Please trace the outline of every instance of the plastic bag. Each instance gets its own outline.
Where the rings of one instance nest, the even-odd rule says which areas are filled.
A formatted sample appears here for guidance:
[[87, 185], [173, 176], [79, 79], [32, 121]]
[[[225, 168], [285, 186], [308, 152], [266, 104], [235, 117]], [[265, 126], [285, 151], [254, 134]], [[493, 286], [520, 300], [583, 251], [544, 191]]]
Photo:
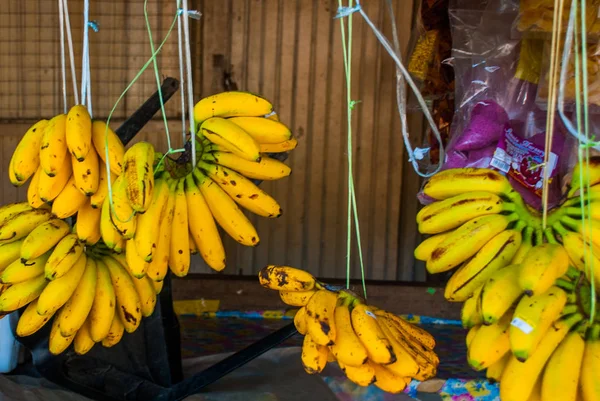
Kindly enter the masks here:
[[[553, 29], [554, 0], [520, 0], [519, 13], [518, 17], [515, 21], [515, 27], [518, 31], [529, 34], [541, 36], [551, 34]], [[593, 27], [598, 21], [600, 0], [586, 0], [586, 23], [587, 27]], [[571, 7], [571, 0], [565, 0], [562, 17], [562, 31], [565, 31], [568, 23], [569, 15], [569, 11]]]

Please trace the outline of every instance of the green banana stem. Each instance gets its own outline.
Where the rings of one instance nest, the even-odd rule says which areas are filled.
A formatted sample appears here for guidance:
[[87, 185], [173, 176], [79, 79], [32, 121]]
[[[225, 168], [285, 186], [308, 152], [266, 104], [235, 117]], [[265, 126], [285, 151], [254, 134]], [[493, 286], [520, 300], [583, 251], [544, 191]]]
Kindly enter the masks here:
[[556, 232], [557, 232], [562, 236], [563, 236], [569, 233], [568, 232], [569, 230], [560, 222], [555, 222], [552, 227], [553, 227]]
[[579, 312], [579, 306], [575, 304], [571, 304], [567, 305], [563, 308], [562, 313], [563, 316], [567, 316], [577, 312]]
[[561, 220], [561, 224], [562, 222], [566, 227], [572, 229], [570, 230], [576, 231], [579, 229], [580, 221], [579, 221], [568, 216], [563, 216]]
[[597, 341], [600, 337], [600, 323], [596, 322], [592, 324], [587, 333], [588, 334], [587, 339], [589, 341]]
[[514, 211], [518, 214], [520, 219], [526, 222], [528, 226], [537, 227], [541, 227], [541, 219], [538, 215], [534, 215], [527, 206], [518, 192], [514, 190], [514, 195], [507, 195], [511, 200], [514, 207]]
[[524, 228], [528, 227], [526, 222], [522, 220], [518, 220], [515, 225], [514, 228], [515, 231], [517, 231], [521, 232]]
[[580, 312], [576, 312], [569, 315], [564, 315], [559, 319], [568, 324], [566, 325], [572, 328], [586, 317]]
[[588, 320], [584, 320], [580, 322], [571, 330], [577, 332], [582, 336], [586, 336], [585, 335], [588, 330], [589, 326], [589, 322]]
[[569, 279], [574, 280], [574, 281], [579, 279], [581, 275], [581, 271], [572, 266], [569, 266], [568, 271], [567, 269], [566, 275]]
[[541, 228], [536, 228], [535, 231], [535, 244], [533, 245], [539, 245], [543, 243], [543, 232]]
[[574, 283], [563, 278], [559, 278], [555, 281], [555, 285], [563, 289], [568, 292], [576, 290], [575, 289], [575, 283]]
[[558, 242], [551, 227], [547, 227], [544, 231], [545, 237], [546, 237], [548, 242], [552, 244], [558, 244]]
[[576, 304], [578, 299], [576, 294], [575, 291], [568, 291], [567, 294], [567, 304]]

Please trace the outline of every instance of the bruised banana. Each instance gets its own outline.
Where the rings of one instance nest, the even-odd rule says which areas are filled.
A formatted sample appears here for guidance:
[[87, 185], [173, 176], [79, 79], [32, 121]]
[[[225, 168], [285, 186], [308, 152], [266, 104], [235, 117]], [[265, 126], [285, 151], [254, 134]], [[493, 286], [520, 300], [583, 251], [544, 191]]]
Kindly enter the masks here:
[[357, 302], [352, 309], [351, 314], [352, 325], [356, 334], [366, 349], [370, 360], [377, 363], [389, 365], [397, 361], [397, 357], [394, 349], [390, 341], [384, 333], [378, 322], [378, 318], [371, 310], [369, 306], [363, 303]]
[[308, 332], [304, 337], [301, 356], [302, 365], [307, 373], [312, 374], [320, 373], [324, 368], [327, 362], [328, 354], [328, 347], [318, 344], [314, 341]]
[[258, 275], [259, 281], [262, 286], [269, 289], [281, 291], [311, 291], [315, 287], [316, 281], [315, 277], [311, 274], [303, 270], [287, 266], [269, 265], [260, 270]]
[[325, 346], [334, 344], [337, 331], [335, 325], [335, 318], [334, 313], [337, 302], [337, 293], [324, 289], [320, 289], [310, 299], [306, 306], [306, 327], [308, 333], [317, 344]]
[[152, 195], [154, 187], [154, 169], [153, 169], [155, 154], [154, 147], [150, 142], [140, 141], [131, 146], [125, 153], [123, 157], [123, 175], [126, 182], [126, 194], [132, 208], [137, 212], [145, 212], [150, 205], [153, 199]]
[[431, 236], [424, 240], [416, 247], [414, 251], [414, 255], [417, 260], [425, 261], [429, 260], [434, 249], [446, 239], [453, 231], [449, 231], [447, 232], [441, 233]]
[[495, 215], [489, 215], [472, 219], [458, 228], [434, 249], [431, 256], [426, 265], [427, 269], [430, 273], [437, 273], [447, 271], [459, 265], [474, 255], [491, 240], [499, 234], [505, 231], [509, 224], [518, 219], [518, 214], [504, 215], [499, 214]]
[[441, 201], [430, 204], [421, 209], [417, 215], [417, 220], [419, 232], [426, 234], [438, 234], [455, 228], [474, 218], [508, 211], [512, 212], [516, 209], [513, 204], [505, 201], [497, 195], [489, 192], [468, 192]]
[[311, 290], [307, 291], [279, 291], [280, 299], [286, 304], [292, 306], [305, 306], [309, 301], [311, 297], [315, 294], [316, 290]]

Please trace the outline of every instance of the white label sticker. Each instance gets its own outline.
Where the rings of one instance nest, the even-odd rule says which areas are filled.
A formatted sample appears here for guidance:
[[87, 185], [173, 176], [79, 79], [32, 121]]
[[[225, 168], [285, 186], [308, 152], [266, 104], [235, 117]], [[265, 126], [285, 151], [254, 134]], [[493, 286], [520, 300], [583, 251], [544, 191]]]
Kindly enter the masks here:
[[511, 321], [511, 325], [517, 328], [526, 334], [530, 334], [533, 330], [533, 327], [528, 323], [521, 319], [517, 317], [516, 317]]
[[365, 313], [375, 319], [377, 319], [377, 316], [373, 313], [372, 312], [367, 310], [366, 312], [365, 310]]

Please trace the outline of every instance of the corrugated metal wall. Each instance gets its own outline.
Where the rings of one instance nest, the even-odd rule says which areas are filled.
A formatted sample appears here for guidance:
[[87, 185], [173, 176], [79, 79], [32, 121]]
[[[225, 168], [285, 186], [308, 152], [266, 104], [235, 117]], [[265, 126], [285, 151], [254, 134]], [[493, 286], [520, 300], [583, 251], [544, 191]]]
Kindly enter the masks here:
[[[277, 220], [253, 217], [262, 243], [255, 249], [245, 248], [227, 239], [228, 274], [254, 274], [267, 263], [286, 264], [304, 268], [322, 277], [346, 277], [347, 188], [345, 86], [339, 20], [333, 20], [338, 4], [335, 0], [294, 1], [290, 0], [224, 0], [191, 2], [190, 8], [202, 11], [201, 21], [191, 21], [196, 98], [228, 89], [248, 90], [262, 94], [274, 103], [282, 121], [291, 127], [299, 139], [299, 144], [288, 160], [294, 173], [284, 180], [262, 184], [282, 205], [285, 214]], [[353, 99], [359, 102], [353, 114], [355, 181], [367, 278], [385, 280], [422, 280], [422, 269], [414, 269], [412, 251], [417, 237], [414, 222], [418, 179], [407, 162], [401, 137], [395, 99], [395, 66], [366, 24], [357, 15], [353, 20]], [[10, 123], [2, 128], [0, 165], [3, 178], [10, 154], [27, 125], [12, 123], [62, 112], [57, 2], [45, 0], [9, 1], [5, 9], [0, 11], [0, 33], [7, 39], [0, 42], [1, 84], [4, 89], [0, 94], [0, 118]], [[94, 111], [95, 117], [105, 117], [125, 87], [150, 56], [150, 48], [144, 21], [142, 1], [92, 1], [90, 19], [98, 21], [100, 32], [90, 32]], [[155, 76], [148, 69], [115, 109], [115, 125], [141, 104], [156, 88]], [[149, 1], [149, 17], [156, 43], [160, 42], [171, 25], [175, 11], [174, 2]], [[179, 77], [177, 53], [177, 30], [176, 26], [158, 59], [161, 75]], [[396, 0], [394, 4], [401, 42], [405, 50], [409, 39], [413, 12], [412, 1]], [[363, 2], [367, 13], [389, 38], [391, 30], [385, 0]], [[70, 1], [71, 21], [78, 56], [81, 39], [81, 2]], [[180, 109], [179, 94], [167, 106], [172, 136], [178, 146]], [[161, 150], [166, 150], [164, 130], [158, 121], [144, 130], [145, 136]], [[16, 191], [3, 179], [1, 202], [24, 197], [24, 189]], [[413, 138], [421, 137], [421, 117], [410, 116]], [[360, 277], [357, 253], [353, 248], [352, 277]], [[194, 271], [207, 272], [207, 268], [199, 261]]]

